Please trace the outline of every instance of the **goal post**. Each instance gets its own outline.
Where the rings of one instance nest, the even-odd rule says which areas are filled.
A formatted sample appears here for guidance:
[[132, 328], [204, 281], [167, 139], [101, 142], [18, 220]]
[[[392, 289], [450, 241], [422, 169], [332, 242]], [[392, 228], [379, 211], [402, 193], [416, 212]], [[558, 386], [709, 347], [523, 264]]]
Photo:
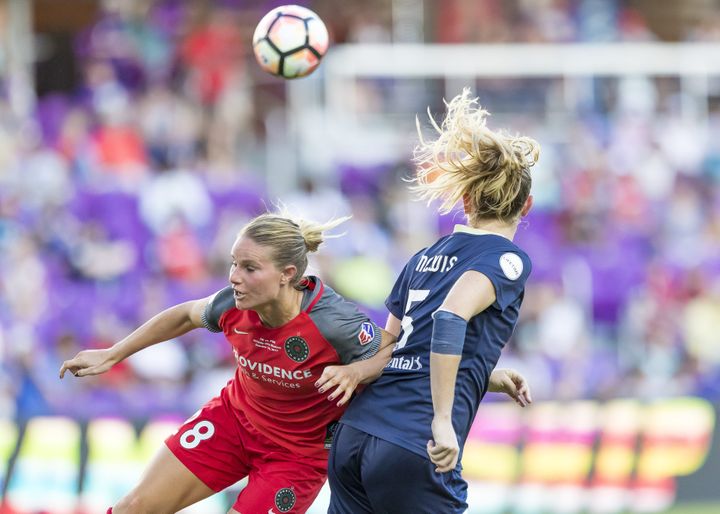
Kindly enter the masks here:
[[[396, 128], [389, 112], [382, 112], [378, 116], [387, 118], [378, 123], [368, 122], [358, 87], [359, 82], [371, 80], [404, 82], [435, 80], [443, 84], [441, 92], [445, 98], [450, 98], [459, 92], [461, 87], [485, 79], [548, 79], [562, 81], [562, 104], [569, 114], [580, 96], [592, 94], [592, 80], [599, 78], [675, 77], [685, 100], [680, 113], [683, 118], [701, 122], [707, 117], [708, 101], [714, 79], [720, 78], [720, 43], [684, 43], [630, 42], [621, 43], [532, 44], [348, 44], [331, 47], [318, 73], [303, 80], [288, 81], [288, 123], [290, 141], [297, 150], [299, 168], [321, 174], [330, 172], [334, 163], [346, 152], [348, 157], [362, 159], [368, 157], [366, 150], [358, 150], [356, 156], [351, 141], [355, 136], [363, 137], [385, 157], [396, 148]], [[412, 119], [415, 112], [403, 113], [402, 123]]]

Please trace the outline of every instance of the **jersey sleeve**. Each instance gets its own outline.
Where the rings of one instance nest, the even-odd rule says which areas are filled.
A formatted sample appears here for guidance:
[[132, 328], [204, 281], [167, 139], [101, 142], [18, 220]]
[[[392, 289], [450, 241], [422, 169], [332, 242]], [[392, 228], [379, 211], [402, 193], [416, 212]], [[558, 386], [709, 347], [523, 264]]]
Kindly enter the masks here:
[[531, 271], [531, 262], [528, 256], [522, 251], [505, 250], [507, 251], [494, 251], [487, 254], [480, 255], [469, 268], [482, 273], [491, 281], [495, 290], [496, 297], [495, 306], [502, 311], [523, 295], [526, 281]]
[[336, 350], [343, 365], [359, 360], [367, 359], [376, 354], [379, 348], [382, 336], [380, 328], [374, 323], [352, 303], [346, 300], [326, 285], [321, 297], [309, 314], [310, 317], [323, 336]]
[[222, 321], [223, 314], [235, 306], [235, 302], [232, 288], [229, 286], [215, 293], [207, 305], [201, 317], [202, 323], [205, 328], [212, 332], [223, 332]]

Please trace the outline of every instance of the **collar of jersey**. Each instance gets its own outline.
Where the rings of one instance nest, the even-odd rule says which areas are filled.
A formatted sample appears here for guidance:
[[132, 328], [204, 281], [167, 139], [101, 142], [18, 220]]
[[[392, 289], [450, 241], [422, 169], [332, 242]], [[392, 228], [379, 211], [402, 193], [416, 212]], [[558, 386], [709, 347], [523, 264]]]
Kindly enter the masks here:
[[301, 283], [303, 294], [303, 298], [301, 302], [301, 311], [305, 312], [310, 306], [314, 304], [314, 300], [322, 293], [323, 288], [320, 279], [316, 276], [308, 275], [302, 279]]
[[474, 235], [494, 235], [508, 239], [507, 237], [499, 233], [477, 228], [475, 228], [465, 225], [459, 224], [455, 224], [453, 233], [466, 233]]

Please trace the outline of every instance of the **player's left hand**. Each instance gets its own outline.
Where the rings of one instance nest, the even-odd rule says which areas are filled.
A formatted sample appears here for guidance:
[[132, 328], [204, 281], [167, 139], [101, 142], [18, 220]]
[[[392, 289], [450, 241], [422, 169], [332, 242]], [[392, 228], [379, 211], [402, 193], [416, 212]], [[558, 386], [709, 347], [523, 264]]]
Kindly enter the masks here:
[[504, 393], [511, 397], [519, 406], [524, 407], [532, 403], [532, 399], [528, 382], [520, 373], [513, 369], [496, 369], [491, 373], [488, 390], [492, 392], [497, 392]]
[[328, 400], [332, 401], [339, 397], [338, 406], [344, 406], [351, 398], [353, 393], [360, 382], [360, 374], [352, 364], [338, 366], [327, 366], [320, 377], [315, 384], [321, 394], [334, 388], [336, 389], [328, 396]]
[[434, 417], [431, 426], [432, 430], [433, 440], [428, 441], [426, 448], [431, 461], [436, 465], [436, 473], [443, 473], [453, 470], [457, 465], [459, 454], [459, 446], [455, 432], [450, 419], [445, 419]]

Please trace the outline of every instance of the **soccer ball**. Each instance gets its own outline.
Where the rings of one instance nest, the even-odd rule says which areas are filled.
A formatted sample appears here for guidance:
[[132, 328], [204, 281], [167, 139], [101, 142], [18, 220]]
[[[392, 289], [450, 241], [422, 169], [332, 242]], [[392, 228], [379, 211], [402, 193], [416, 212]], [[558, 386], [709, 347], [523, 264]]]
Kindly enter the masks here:
[[288, 5], [274, 8], [264, 16], [256, 27], [253, 38], [253, 45], [255, 57], [262, 68], [269, 73], [289, 79], [306, 76], [316, 69], [328, 47], [328, 32], [322, 20], [312, 10], [296, 5]]

